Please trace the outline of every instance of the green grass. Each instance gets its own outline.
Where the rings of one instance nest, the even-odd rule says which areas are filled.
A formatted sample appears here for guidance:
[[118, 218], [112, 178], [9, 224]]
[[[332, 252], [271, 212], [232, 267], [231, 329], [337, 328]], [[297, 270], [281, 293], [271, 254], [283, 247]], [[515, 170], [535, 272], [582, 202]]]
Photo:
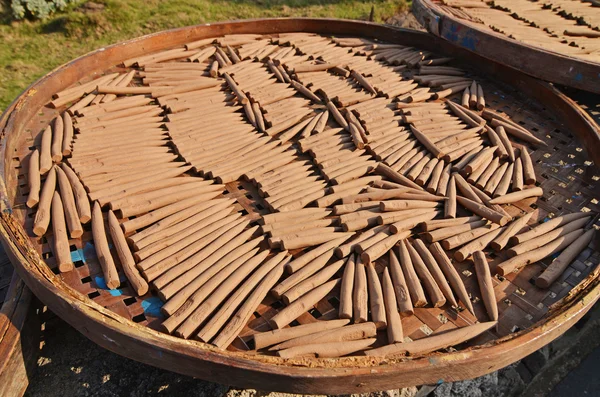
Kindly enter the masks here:
[[7, 2], [0, 0], [0, 7], [5, 7], [1, 12], [0, 32], [0, 111], [6, 108], [17, 95], [38, 78], [61, 64], [97, 48], [152, 32], [183, 26], [227, 20], [267, 17], [293, 16], [302, 17], [329, 17], [367, 20], [372, 6], [375, 6], [375, 22], [382, 22], [407, 6], [404, 0], [373, 0], [369, 1], [349, 0], [289, 0], [216, 0], [95, 0], [104, 5], [104, 10], [89, 12], [79, 4], [41, 21], [10, 22], [8, 17]]

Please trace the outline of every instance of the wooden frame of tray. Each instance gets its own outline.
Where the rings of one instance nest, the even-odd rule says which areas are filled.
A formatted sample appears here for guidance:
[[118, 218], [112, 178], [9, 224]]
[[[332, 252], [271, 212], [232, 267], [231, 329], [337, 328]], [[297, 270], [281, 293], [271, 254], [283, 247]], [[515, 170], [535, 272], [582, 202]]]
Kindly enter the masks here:
[[[267, 19], [201, 25], [152, 34], [95, 51], [58, 68], [29, 87], [7, 110], [0, 119], [1, 138], [0, 155], [0, 202], [1, 208], [0, 233], [8, 255], [31, 290], [53, 311], [93, 341], [116, 353], [152, 365], [203, 379], [244, 387], [300, 393], [356, 393], [471, 378], [499, 369], [529, 354], [558, 337], [582, 317], [600, 297], [599, 269], [592, 270], [563, 298], [550, 307], [544, 318], [530, 327], [484, 344], [460, 350], [414, 358], [375, 359], [367, 357], [347, 357], [336, 359], [284, 359], [245, 352], [222, 351], [201, 342], [173, 337], [136, 323], [104, 307], [69, 286], [53, 273], [32, 245], [19, 219], [13, 215], [12, 210], [19, 185], [14, 158], [22, 134], [28, 134], [24, 126], [48, 101], [51, 95], [84, 78], [90, 78], [128, 58], [204, 38], [225, 34], [248, 33], [271, 33], [301, 31], [338, 35], [356, 35], [382, 39], [389, 42], [408, 44], [443, 54], [448, 54], [477, 66], [480, 72], [540, 103], [553, 114], [584, 148], [600, 145], [600, 131], [590, 118], [575, 104], [551, 85], [457, 47], [431, 35], [364, 22], [323, 19]], [[587, 158], [600, 165], [600, 151], [590, 152]], [[599, 191], [597, 183], [593, 190]]]
[[495, 62], [514, 68], [537, 78], [591, 92], [600, 93], [600, 64], [575, 57], [569, 56], [520, 42], [488, 29], [483, 29], [479, 24], [462, 19], [448, 13], [443, 10], [430, 0], [415, 0], [412, 4], [412, 10], [419, 22], [431, 33], [459, 47], [470, 51]]

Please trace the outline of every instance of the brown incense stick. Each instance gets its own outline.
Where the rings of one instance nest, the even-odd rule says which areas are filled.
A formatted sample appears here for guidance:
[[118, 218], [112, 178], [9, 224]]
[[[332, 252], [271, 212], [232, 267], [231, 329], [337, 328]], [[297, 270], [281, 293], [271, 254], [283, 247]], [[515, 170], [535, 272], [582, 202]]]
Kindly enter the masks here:
[[104, 221], [99, 204], [95, 201], [92, 212], [92, 231], [95, 249], [99, 261], [102, 268], [106, 284], [109, 289], [115, 289], [119, 287], [120, 283], [117, 271], [109, 247], [104, 225]]
[[504, 276], [523, 267], [547, 257], [566, 248], [584, 234], [584, 229], [579, 229], [568, 234], [557, 238], [553, 241], [541, 247], [513, 257], [503, 262], [497, 266], [497, 273]]
[[435, 258], [425, 245], [422, 240], [414, 239], [413, 245], [423, 262], [434, 279], [437, 285], [446, 298], [446, 300], [456, 307], [458, 305], [455, 299], [449, 284], [445, 276]]
[[307, 335], [315, 334], [324, 331], [339, 328], [349, 323], [349, 321], [344, 319], [340, 320], [322, 321], [314, 323], [301, 325], [293, 327], [278, 329], [261, 333], [257, 333], [253, 335], [255, 346], [257, 350], [289, 340]]
[[525, 189], [520, 191], [509, 193], [505, 195], [495, 198], [490, 201], [491, 204], [508, 204], [512, 203], [528, 198], [535, 197], [539, 197], [543, 195], [543, 189], [540, 187], [532, 187], [534, 188]]
[[483, 301], [489, 316], [492, 321], [498, 321], [498, 309], [494, 292], [494, 288], [491, 277], [490, 268], [484, 253], [481, 251], [477, 251], [473, 253], [473, 258], [479, 286]]
[[383, 298], [384, 298], [387, 326], [388, 343], [392, 343], [403, 342], [403, 333], [401, 320], [398, 311], [396, 297], [394, 289], [388, 268], [385, 268], [383, 275]]
[[353, 292], [353, 313], [354, 323], [360, 323], [368, 321], [368, 288], [366, 271], [366, 267], [359, 258], [356, 263], [355, 268], [355, 276]]
[[460, 300], [472, 314], [475, 314], [470, 298], [463, 282], [460, 276], [443, 249], [439, 243], [434, 243], [429, 246], [429, 249], [446, 277], [452, 288]]
[[552, 262], [536, 280], [536, 286], [543, 288], [549, 288], [563, 273], [566, 269], [581, 252], [587, 247], [594, 237], [595, 229], [592, 228], [586, 232], [562, 251], [560, 255]]
[[61, 272], [67, 272], [73, 270], [74, 266], [71, 255], [63, 209], [63, 204], [59, 194], [56, 190], [53, 195], [51, 207], [52, 213], [53, 245], [54, 254], [58, 267]]
[[74, 193], [68, 178], [62, 169], [55, 166], [55, 170], [63, 204], [66, 220], [71, 238], [77, 238], [82, 237], [83, 231], [74, 197]]
[[134, 291], [139, 296], [145, 295], [148, 291], [148, 284], [140, 275], [138, 270], [135, 266], [135, 262], [127, 244], [125, 237], [120, 227], [120, 225], [116, 217], [112, 211], [108, 211], [108, 222], [110, 235], [124, 272]]
[[419, 254], [413, 246], [407, 243], [406, 246], [409, 252], [411, 260], [415, 270], [424, 286], [434, 307], [441, 307], [447, 302], [442, 292], [425, 264]]
[[40, 160], [39, 170], [41, 175], [46, 174], [52, 167], [52, 156], [51, 152], [52, 138], [52, 127], [48, 125], [43, 132], [41, 137]]
[[28, 165], [28, 180], [29, 192], [26, 204], [30, 209], [37, 205], [40, 199], [40, 190], [41, 182], [39, 166], [40, 166], [40, 159], [39, 152], [36, 148], [30, 155]]
[[351, 319], [353, 314], [353, 290], [355, 274], [356, 259], [355, 255], [350, 255], [345, 266], [340, 289], [340, 293], [339, 318], [346, 319]]
[[274, 351], [312, 344], [351, 341], [374, 337], [377, 335], [377, 329], [374, 323], [368, 322], [369, 323], [364, 323], [340, 327], [306, 335], [291, 339], [278, 344], [269, 349], [270, 351]]
[[365, 351], [366, 356], [383, 357], [389, 357], [394, 355], [405, 354], [415, 355], [422, 354], [459, 344], [477, 336], [497, 325], [497, 322], [493, 321], [468, 326], [426, 337], [411, 342], [397, 343]]
[[274, 328], [280, 329], [294, 320], [309, 309], [320, 300], [323, 298], [340, 283], [340, 279], [336, 279], [331, 281], [316, 288], [303, 296], [279, 312], [269, 320], [269, 324]]
[[[392, 248], [390, 251], [389, 263], [390, 275], [395, 293], [395, 298], [398, 306], [397, 308], [403, 316], [409, 316], [414, 314], [413, 305], [411, 299], [408, 285], [397, 256]], [[400, 246], [401, 250], [404, 244], [401, 241]]]
[[344, 356], [365, 349], [374, 344], [377, 339], [375, 338], [368, 338], [370, 339], [365, 339], [353, 341], [337, 342], [314, 344], [305, 345], [288, 349], [278, 351], [278, 355], [283, 358], [290, 358], [300, 356], [309, 356], [323, 358], [332, 358]]
[[366, 267], [368, 290], [371, 316], [372, 320], [378, 329], [383, 329], [387, 327], [385, 304], [381, 282], [377, 274], [373, 263], [368, 263]]
[[56, 185], [56, 171], [52, 165], [48, 173], [40, 194], [40, 199], [34, 220], [33, 231], [35, 235], [42, 236], [46, 233], [51, 217], [51, 204]]

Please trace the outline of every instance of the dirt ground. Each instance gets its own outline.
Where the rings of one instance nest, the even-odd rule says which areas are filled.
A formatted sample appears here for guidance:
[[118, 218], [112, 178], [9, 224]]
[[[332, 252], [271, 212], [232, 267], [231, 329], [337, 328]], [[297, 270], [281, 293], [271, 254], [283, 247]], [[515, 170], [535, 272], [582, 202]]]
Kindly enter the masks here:
[[225, 395], [229, 387], [179, 375], [127, 359], [103, 349], [86, 338], [59, 318], [54, 317], [45, 323], [42, 335], [43, 345], [33, 377], [25, 396], [61, 397], [66, 396], [128, 396], [132, 397], [157, 395], [166, 396], [212, 397]]
[[[138, 397], [143, 396], [229, 397], [283, 397], [283, 393], [258, 392], [250, 389], [238, 389], [177, 374], [133, 361], [110, 352], [90, 341], [58, 317], [54, 317], [45, 323], [42, 336], [43, 344], [37, 366], [33, 374], [26, 396], [35, 397], [93, 396], [97, 397], [120, 396]], [[372, 394], [376, 396], [412, 397], [417, 392], [416, 388], [406, 389]]]

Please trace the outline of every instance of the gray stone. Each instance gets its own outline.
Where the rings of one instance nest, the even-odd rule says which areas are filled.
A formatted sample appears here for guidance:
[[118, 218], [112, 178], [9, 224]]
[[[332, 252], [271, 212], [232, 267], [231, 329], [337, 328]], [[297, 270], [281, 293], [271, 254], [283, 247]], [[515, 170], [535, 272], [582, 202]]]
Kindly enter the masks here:
[[530, 370], [531, 374], [534, 376], [541, 371], [544, 367], [547, 361], [547, 357], [542, 351], [538, 350], [523, 359], [522, 361], [526, 367]]
[[445, 397], [449, 396], [452, 389], [452, 383], [443, 383], [440, 385], [434, 390], [433, 395], [435, 397]]
[[493, 395], [495, 389], [497, 389], [499, 380], [498, 372], [494, 372], [490, 374], [485, 375], [480, 378], [480, 387], [484, 396], [488, 396]]
[[523, 362], [520, 362], [515, 368], [516, 371], [525, 383], [529, 383], [533, 378], [533, 374]]
[[514, 391], [519, 391], [525, 387], [525, 383], [519, 374], [516, 370], [516, 366], [519, 364], [513, 364], [509, 366], [502, 369], [498, 372], [498, 386], [497, 388], [499, 392], [504, 393], [503, 395], [511, 395]]
[[415, 397], [418, 392], [418, 388], [413, 386], [414, 387], [409, 387], [401, 389], [400, 390], [399, 397]]
[[477, 397], [482, 397], [482, 392], [480, 388], [480, 378], [475, 378], [477, 379], [454, 382], [452, 388], [452, 396]]

